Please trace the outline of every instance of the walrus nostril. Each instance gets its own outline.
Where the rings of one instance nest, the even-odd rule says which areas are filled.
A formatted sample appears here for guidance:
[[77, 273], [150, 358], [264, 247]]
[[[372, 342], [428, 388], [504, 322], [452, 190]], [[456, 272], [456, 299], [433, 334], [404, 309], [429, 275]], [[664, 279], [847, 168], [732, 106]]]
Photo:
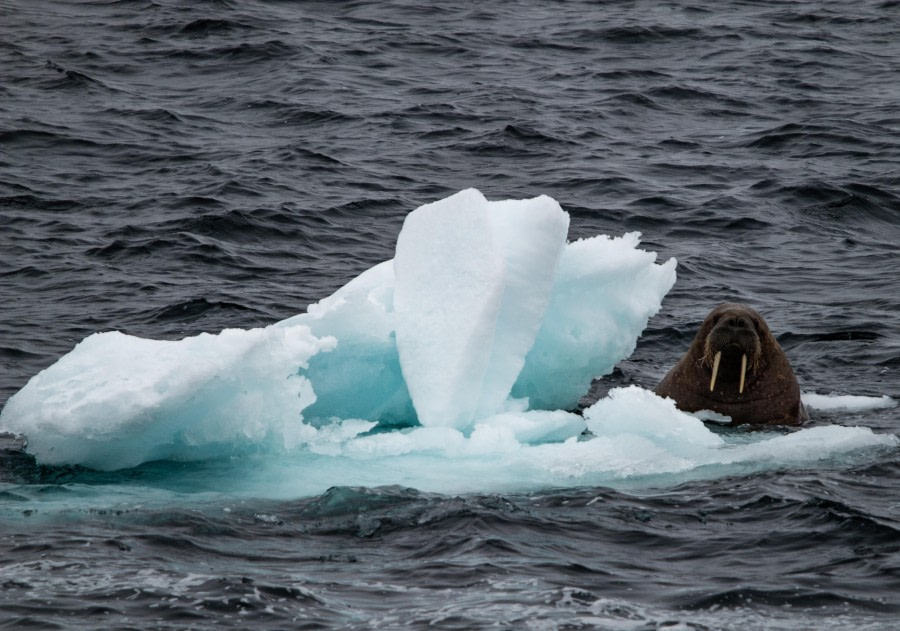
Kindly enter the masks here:
[[733, 328], [749, 328], [749, 325], [746, 319], [741, 317], [736, 316], [730, 318], [726, 321], [726, 325]]

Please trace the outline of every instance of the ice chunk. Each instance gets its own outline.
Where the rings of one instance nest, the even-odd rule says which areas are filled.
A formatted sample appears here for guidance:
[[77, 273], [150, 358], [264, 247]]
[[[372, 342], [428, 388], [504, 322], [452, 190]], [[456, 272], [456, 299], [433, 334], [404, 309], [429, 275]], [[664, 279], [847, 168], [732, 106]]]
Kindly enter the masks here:
[[553, 411], [534, 411], [509, 412], [488, 417], [477, 422], [472, 437], [476, 438], [479, 432], [484, 433], [487, 429], [505, 431], [518, 443], [531, 444], [536, 444], [548, 442], [561, 442], [581, 434], [586, 428], [584, 418], [580, 415], [559, 410]]
[[573, 409], [588, 390], [592, 379], [611, 373], [615, 364], [632, 353], [639, 335], [653, 315], [659, 311], [662, 299], [674, 284], [676, 262], [674, 258], [661, 265], [655, 264], [656, 254], [637, 249], [640, 233], [629, 233], [620, 238], [612, 238], [602, 235], [569, 244], [562, 255], [551, 299], [533, 347], [512, 390], [512, 397], [528, 397], [532, 409]]
[[700, 420], [714, 423], [722, 425], [728, 425], [732, 424], [733, 420], [730, 416], [710, 410], [699, 410], [694, 412], [689, 412], [690, 415]]
[[706, 452], [710, 448], [720, 447], [724, 440], [709, 430], [698, 418], [678, 410], [671, 399], [658, 397], [655, 393], [636, 386], [629, 387], [612, 389], [605, 398], [598, 401], [584, 412], [588, 429], [596, 436], [609, 437], [627, 434], [642, 437], [671, 450], [676, 450], [684, 456]]
[[[511, 397], [527, 400], [533, 409], [573, 409], [588, 390], [592, 379], [609, 373], [615, 364], [632, 352], [638, 335], [675, 281], [675, 260], [656, 265], [656, 254], [637, 249], [639, 234], [631, 233], [619, 238], [595, 237], [562, 246], [565, 216], [549, 198], [520, 201], [487, 202], [478, 191], [469, 190], [412, 212], [399, 240], [407, 243], [408, 282], [405, 327], [398, 335], [408, 342], [404, 360], [409, 380], [420, 384], [419, 416], [412, 404], [394, 334], [396, 326], [394, 260], [377, 265], [304, 313], [284, 321], [281, 325], [305, 324], [317, 335], [337, 338], [336, 350], [313, 357], [305, 373], [315, 385], [318, 400], [304, 414], [316, 426], [336, 418], [366, 418], [387, 425], [416, 425], [423, 408], [443, 410], [445, 423], [461, 426], [478, 416], [502, 411], [508, 381], [515, 379]], [[555, 268], [549, 300], [545, 284]], [[556, 230], [541, 231], [540, 223], [550, 221]], [[557, 265], [551, 255], [562, 247]], [[433, 416], [424, 423], [439, 422]]]
[[43, 464], [78, 464], [105, 470], [124, 468], [159, 459], [187, 460], [294, 448], [315, 430], [302, 424], [302, 410], [316, 399], [308, 379], [296, 373], [315, 353], [333, 348], [334, 339], [314, 337], [306, 326], [242, 330], [226, 329], [217, 335], [203, 334], [178, 341], [147, 340], [112, 331], [89, 336], [57, 362], [31, 379], [27, 385], [10, 399], [0, 415], [0, 427], [27, 435], [29, 451]]
[[651, 476], [683, 474], [691, 471], [693, 476], [731, 474], [763, 469], [773, 466], [798, 465], [829, 459], [867, 449], [896, 447], [900, 440], [891, 434], [876, 434], [869, 428], [835, 426], [807, 428], [786, 435], [774, 432], [743, 433], [720, 436], [709, 429], [697, 418], [679, 411], [671, 400], [660, 398], [652, 392], [632, 386], [611, 390], [608, 396], [584, 411], [584, 416], [593, 437], [587, 441], [543, 444], [528, 448], [528, 458], [554, 478], [563, 477], [579, 483], [609, 483], [616, 480], [637, 480]]
[[778, 434], [749, 442], [718, 453], [713, 462], [717, 464], [730, 465], [741, 463], [759, 466], [773, 463], [781, 466], [807, 463], [834, 458], [838, 455], [875, 447], [896, 447], [900, 442], [896, 436], [889, 434], [876, 434], [870, 428], [832, 425], [804, 429], [784, 435]]
[[335, 418], [362, 418], [388, 425], [411, 425], [416, 423], [416, 416], [400, 366], [394, 331], [394, 276], [393, 261], [386, 261], [371, 268], [328, 297], [310, 306], [306, 312], [274, 325], [280, 327], [300, 324], [308, 327], [316, 337], [333, 337], [338, 343], [333, 351], [312, 356], [302, 373], [314, 384], [317, 400], [303, 412], [307, 421], [317, 426], [329, 423]]
[[813, 393], [802, 393], [801, 398], [805, 406], [811, 409], [823, 411], [839, 410], [851, 412], [858, 412], [895, 407], [899, 402], [887, 396], [876, 397], [853, 395], [825, 395]]
[[501, 409], [532, 345], [547, 306], [568, 227], [568, 217], [554, 201], [546, 196], [524, 201], [488, 202], [478, 191], [471, 189], [422, 207], [408, 216], [398, 240], [394, 265], [396, 280], [394, 298], [397, 344], [401, 365], [420, 423], [430, 426], [468, 427], [474, 419]]

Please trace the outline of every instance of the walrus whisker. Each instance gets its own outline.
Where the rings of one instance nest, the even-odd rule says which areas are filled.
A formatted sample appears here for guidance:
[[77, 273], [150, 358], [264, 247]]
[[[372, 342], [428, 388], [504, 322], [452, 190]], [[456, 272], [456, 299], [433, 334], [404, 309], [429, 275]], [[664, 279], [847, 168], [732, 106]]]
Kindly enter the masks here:
[[710, 384], [710, 391], [714, 390], [716, 380], [722, 353], [721, 351], [717, 351], [714, 357], [714, 361], [712, 370], [712, 374]]
[[747, 365], [747, 355], [742, 353], [741, 363], [741, 367], [739, 389], [739, 394], [742, 394], [744, 389]]

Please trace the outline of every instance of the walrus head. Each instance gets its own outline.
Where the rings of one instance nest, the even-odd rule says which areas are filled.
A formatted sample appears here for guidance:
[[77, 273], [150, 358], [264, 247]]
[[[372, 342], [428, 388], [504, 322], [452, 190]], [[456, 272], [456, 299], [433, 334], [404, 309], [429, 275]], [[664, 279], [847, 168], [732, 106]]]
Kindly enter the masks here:
[[760, 372], [763, 355], [763, 341], [771, 335], [762, 317], [756, 312], [745, 305], [726, 303], [718, 307], [709, 314], [701, 327], [701, 333], [704, 337], [702, 360], [702, 365], [710, 370], [709, 390], [714, 391], [717, 379], [724, 374], [737, 383], [738, 394], [743, 394], [749, 377]]
[[746, 305], [726, 302], [713, 310], [705, 319], [687, 351], [673, 368], [668, 371], [654, 390], [659, 396], [671, 398], [679, 409], [687, 412], [712, 411], [730, 418], [732, 424], [771, 425], [797, 425], [807, 420], [808, 416], [800, 398], [799, 385], [787, 358], [762, 316]]

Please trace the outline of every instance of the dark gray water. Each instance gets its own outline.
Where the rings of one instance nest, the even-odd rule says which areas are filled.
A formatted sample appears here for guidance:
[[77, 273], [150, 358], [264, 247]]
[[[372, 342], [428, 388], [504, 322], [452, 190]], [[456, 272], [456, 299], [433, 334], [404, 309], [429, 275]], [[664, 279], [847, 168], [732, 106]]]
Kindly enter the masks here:
[[[900, 397], [900, 2], [445, 2], [432, 7], [413, 3], [216, 1], [0, 2], [0, 403], [91, 332], [116, 329], [145, 337], [173, 339], [203, 331], [264, 325], [298, 312], [391, 255], [404, 216], [417, 206], [474, 185], [492, 199], [551, 195], [572, 215], [570, 238], [640, 230], [647, 248], [678, 259], [678, 281], [630, 357], [591, 394], [632, 382], [651, 388], [683, 352], [708, 309], [725, 299], [747, 302], [763, 313], [790, 357], [804, 391]], [[0, 461], [0, 627], [109, 629], [482, 627], [649, 629], [894, 629], [900, 610], [900, 459], [895, 449], [799, 469], [728, 475], [692, 482], [660, 480], [648, 490], [552, 489], [527, 495], [433, 495], [406, 488], [335, 488], [321, 496], [283, 501], [221, 498], [178, 480], [228, 479], [227, 463], [151, 465], [109, 474], [38, 466], [9, 438]], [[878, 432], [898, 434], [900, 412], [895, 408], [876, 412], [820, 415], [814, 422], [867, 426]]]

